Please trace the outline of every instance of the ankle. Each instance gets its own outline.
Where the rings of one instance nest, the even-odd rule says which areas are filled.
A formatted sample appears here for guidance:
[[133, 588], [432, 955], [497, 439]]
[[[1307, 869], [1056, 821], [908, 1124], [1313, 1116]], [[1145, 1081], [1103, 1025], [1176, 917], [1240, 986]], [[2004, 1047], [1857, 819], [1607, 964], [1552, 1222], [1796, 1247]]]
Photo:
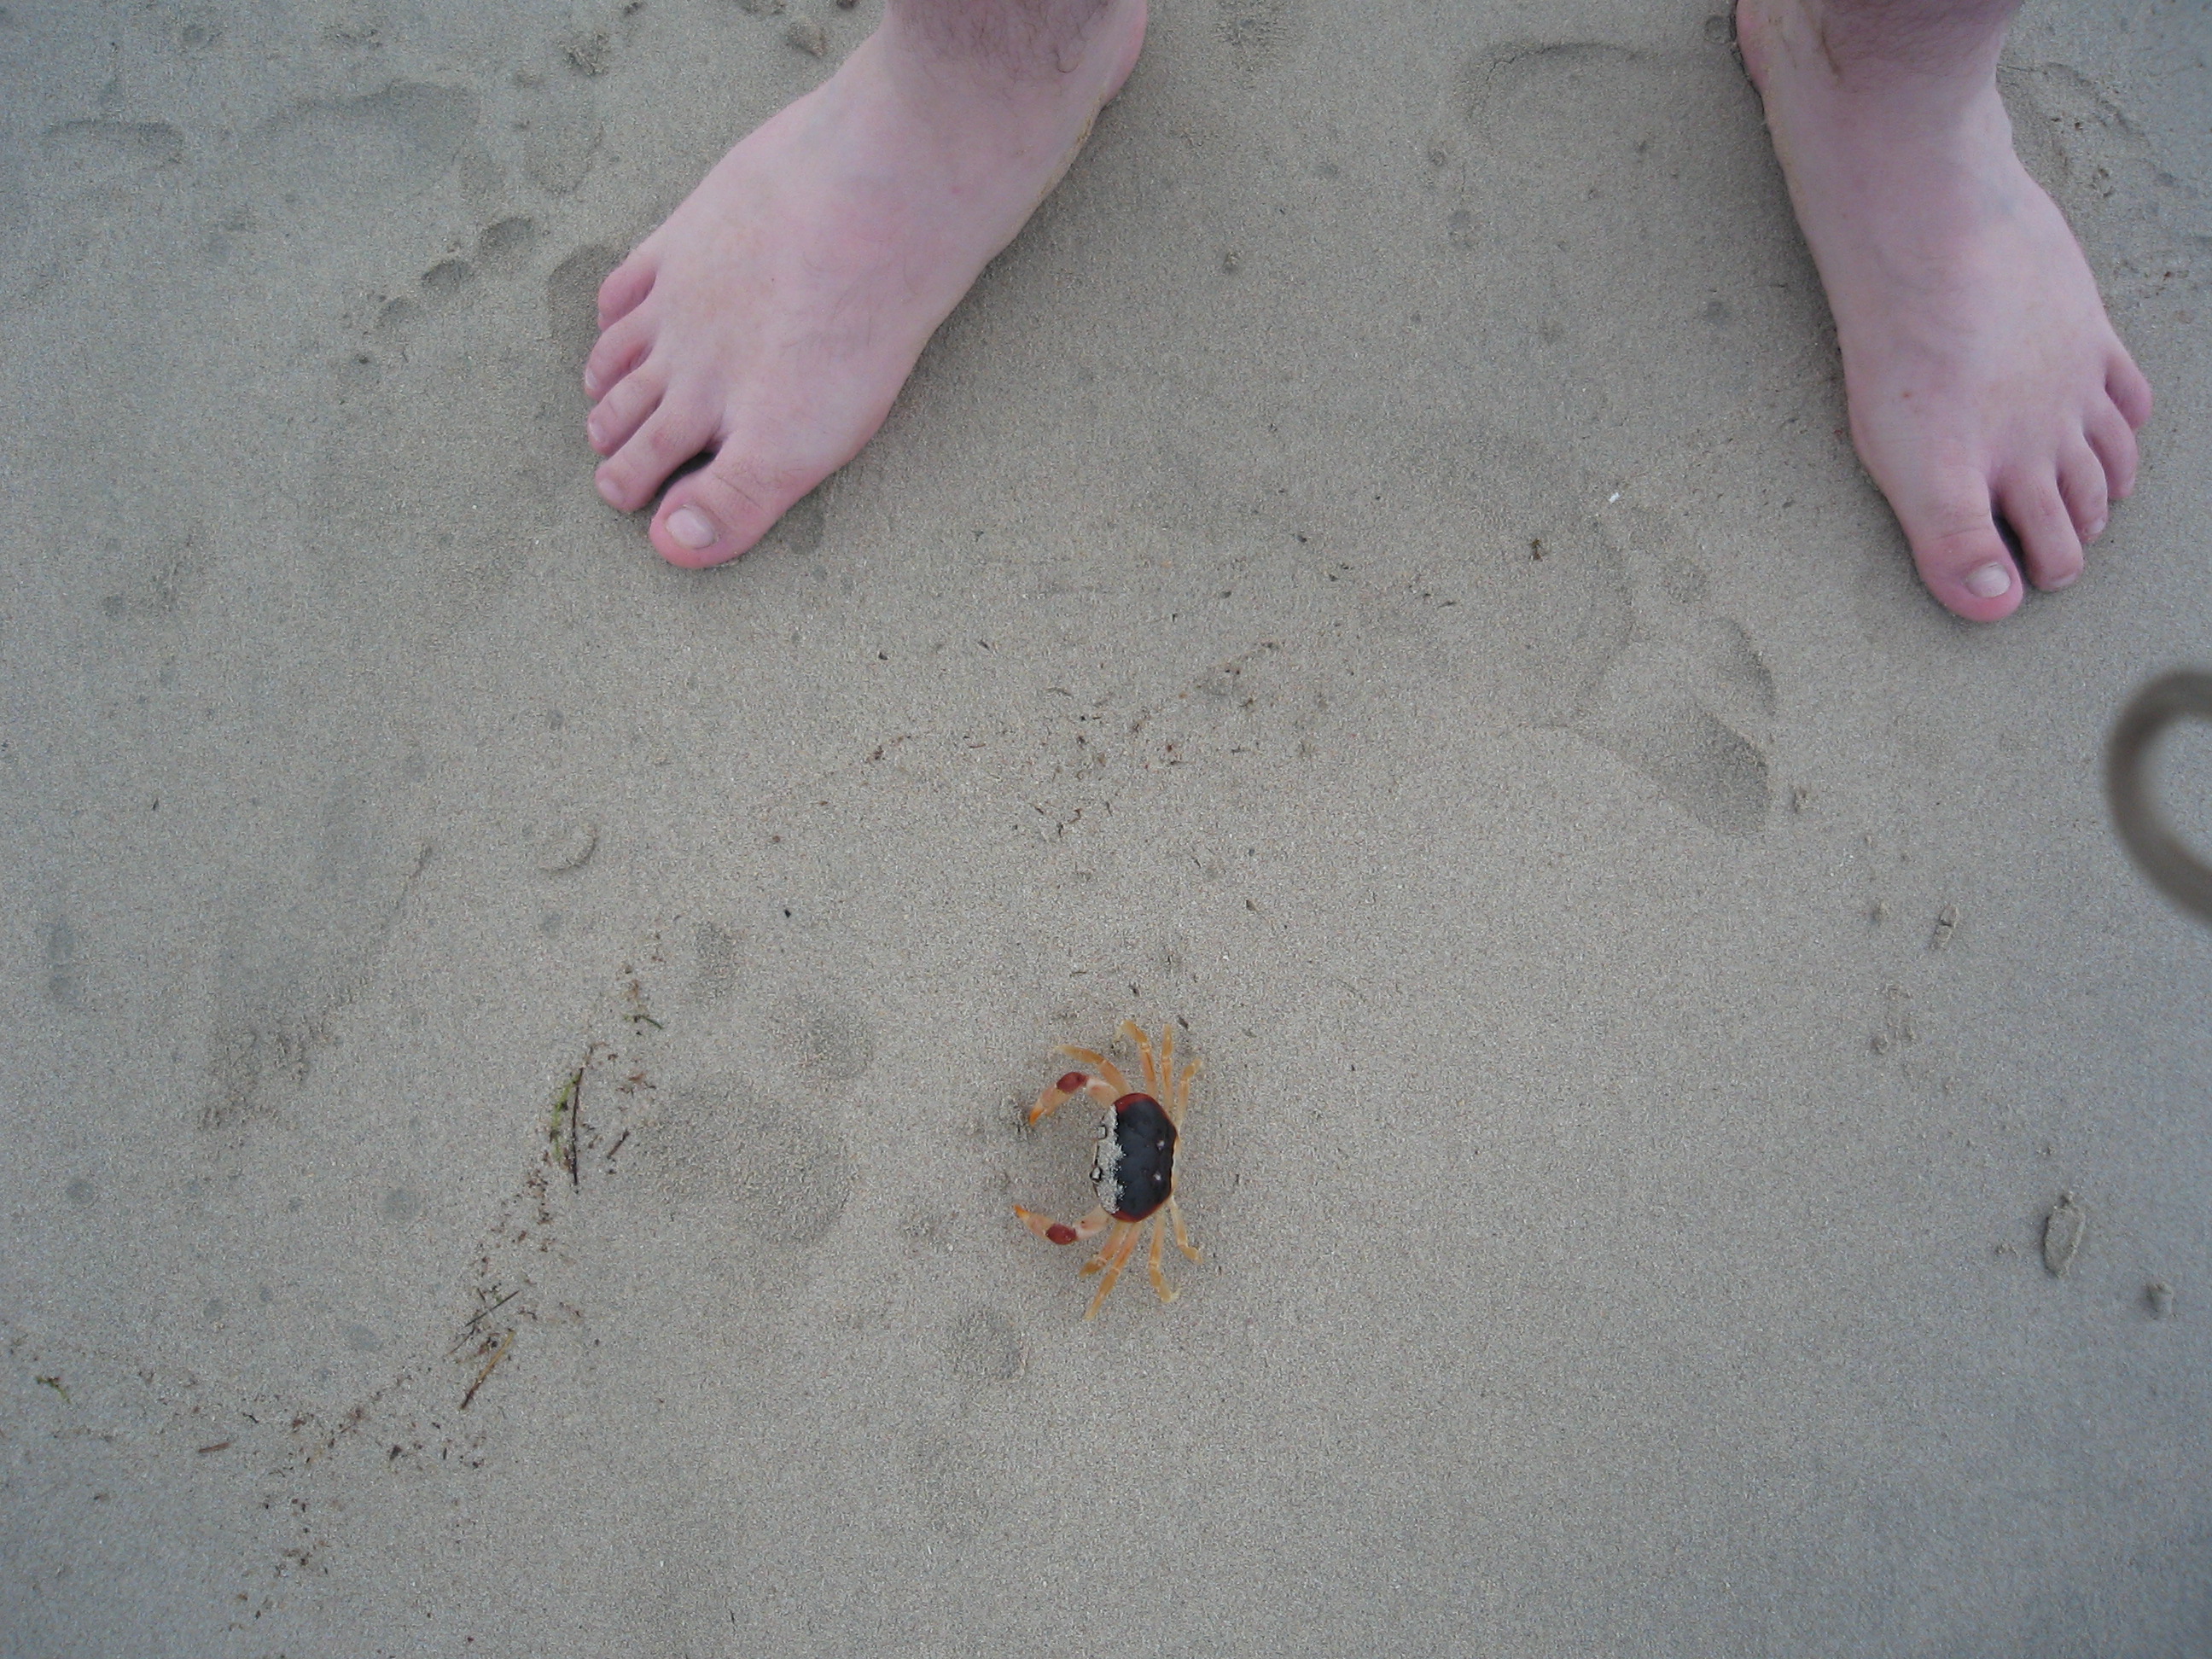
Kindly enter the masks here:
[[963, 94], [1009, 95], [1041, 92], [1048, 95], [1079, 77], [1087, 58], [1116, 32], [1110, 27], [1115, 18], [1141, 9], [1141, 0], [888, 0], [879, 33], [887, 50]]
[[[1887, 149], [1924, 147], [1949, 150], [1960, 139], [1998, 137], [2009, 147], [2010, 127], [1996, 88], [1996, 69], [2002, 36], [2002, 16], [1995, 28], [1971, 31], [1950, 25], [1928, 0], [1740, 0], [1738, 35], [1751, 76], [1770, 102], [1777, 96], [1810, 112], [1838, 137], [1856, 129]], [[2001, 131], [1994, 135], [1975, 131], [1992, 120]], [[2008, 17], [2009, 0], [1996, 9]]]
[[1796, 0], [1817, 28], [1825, 52], [1839, 73], [1903, 71], [1929, 80], [1982, 79], [1992, 77], [2007, 27], [2021, 0]]

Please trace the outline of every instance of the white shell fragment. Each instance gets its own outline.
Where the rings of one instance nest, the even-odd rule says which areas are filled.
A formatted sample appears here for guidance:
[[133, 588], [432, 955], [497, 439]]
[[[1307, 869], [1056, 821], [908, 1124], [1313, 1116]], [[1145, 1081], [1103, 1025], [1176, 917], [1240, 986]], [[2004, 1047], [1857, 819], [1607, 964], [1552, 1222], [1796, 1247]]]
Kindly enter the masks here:
[[1958, 923], [1958, 912], [1954, 905], [1947, 903], [1940, 908], [1932, 927], [1928, 947], [1932, 951], [1941, 951], [1946, 948]]
[[544, 841], [537, 865], [540, 872], [550, 874], [567, 872], [580, 867], [593, 855], [599, 837], [599, 826], [594, 820], [572, 819], [558, 824]]
[[2086, 1234], [2086, 1218], [2069, 1194], [2063, 1195], [2046, 1218], [2043, 1241], [2043, 1258], [2047, 1271], [2054, 1276], [2063, 1274], [2073, 1260]]

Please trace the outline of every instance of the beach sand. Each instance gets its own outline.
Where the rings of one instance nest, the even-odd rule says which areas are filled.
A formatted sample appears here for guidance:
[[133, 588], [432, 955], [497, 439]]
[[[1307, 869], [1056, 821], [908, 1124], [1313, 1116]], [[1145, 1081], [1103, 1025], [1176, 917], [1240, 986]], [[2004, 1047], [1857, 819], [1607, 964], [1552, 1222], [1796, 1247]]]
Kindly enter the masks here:
[[[2188, 1655], [2212, 1647], [2212, 936], [2160, 898], [2113, 842], [2100, 788], [2103, 733], [2142, 679], [2212, 653], [2212, 14], [2187, 3], [2036, 4], [2014, 29], [2004, 82], [2029, 161], [2065, 205], [2158, 398], [2141, 483], [2076, 586], [1984, 629], [1936, 608], [1849, 447], [1831, 325], [1717, 3], [1172, 0], [1074, 172], [940, 332], [879, 437], [738, 564], [671, 570], [592, 492], [578, 380], [597, 281], [738, 135], [829, 72], [877, 15], [821, 1], [30, 4], [0, 12], [1, 883], [4, 883], [0, 1651], [13, 1655]], [[1083, 1208], [1092, 1111], [1022, 1131], [1018, 1108], [1131, 1015], [1200, 1056], [1181, 1185], [1201, 1267], [1169, 1255], [1171, 1307], [1133, 1273], [1088, 1324], [1079, 1258], [1024, 1233], [1010, 1207]], [[2169, 744], [2170, 810], [2212, 844], [2212, 736]]]

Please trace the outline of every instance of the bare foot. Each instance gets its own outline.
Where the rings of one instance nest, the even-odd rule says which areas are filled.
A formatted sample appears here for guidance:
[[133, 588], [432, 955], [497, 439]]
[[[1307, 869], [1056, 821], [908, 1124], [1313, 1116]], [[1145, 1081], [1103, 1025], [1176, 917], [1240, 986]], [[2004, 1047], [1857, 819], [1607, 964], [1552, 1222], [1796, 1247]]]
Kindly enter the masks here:
[[2027, 580], [2050, 590], [2074, 581], [2114, 501], [2133, 488], [2137, 433], [2150, 415], [2151, 391], [2111, 326], [2082, 253], [2057, 206], [2019, 163], [1994, 76], [2004, 15], [1959, 52], [1959, 39], [1869, 40], [1869, 7], [1852, 27], [1820, 0], [1739, 0], [1739, 39], [1838, 327], [1853, 436], [1861, 458], [1897, 513], [1925, 585], [1944, 606], [1971, 621], [1996, 621], [2021, 603], [2021, 574], [1997, 520], [2014, 532]]
[[1074, 158], [1099, 107], [1121, 88], [1142, 46], [1145, 0], [1105, 0], [1073, 39], [1032, 62], [1001, 39], [963, 54], [892, 10], [830, 79], [744, 137], [600, 288], [601, 337], [586, 365], [589, 439], [605, 459], [595, 474], [601, 495], [623, 512], [641, 508], [678, 467], [706, 451], [714, 459], [668, 489], [649, 530], [653, 546], [673, 564], [702, 568], [743, 554], [801, 496], [859, 452], [880, 425], [927, 342], [993, 256], [1006, 246]]

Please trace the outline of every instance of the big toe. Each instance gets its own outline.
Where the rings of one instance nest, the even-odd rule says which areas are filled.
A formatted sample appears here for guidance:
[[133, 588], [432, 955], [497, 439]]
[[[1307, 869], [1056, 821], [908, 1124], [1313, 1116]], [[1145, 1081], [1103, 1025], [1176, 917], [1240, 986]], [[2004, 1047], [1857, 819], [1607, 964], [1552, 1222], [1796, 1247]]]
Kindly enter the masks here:
[[747, 551], [763, 538], [787, 509], [821, 481], [822, 473], [757, 466], [728, 443], [710, 464], [670, 487], [651, 527], [650, 538], [655, 548], [670, 563], [690, 569], [723, 563]]
[[2010, 615], [2021, 604], [2023, 590], [2016, 562], [1994, 518], [1985, 493], [1978, 504], [1969, 498], [1923, 512], [1898, 511], [1921, 577], [1932, 596], [1954, 613], [1971, 622], [1994, 622]]

